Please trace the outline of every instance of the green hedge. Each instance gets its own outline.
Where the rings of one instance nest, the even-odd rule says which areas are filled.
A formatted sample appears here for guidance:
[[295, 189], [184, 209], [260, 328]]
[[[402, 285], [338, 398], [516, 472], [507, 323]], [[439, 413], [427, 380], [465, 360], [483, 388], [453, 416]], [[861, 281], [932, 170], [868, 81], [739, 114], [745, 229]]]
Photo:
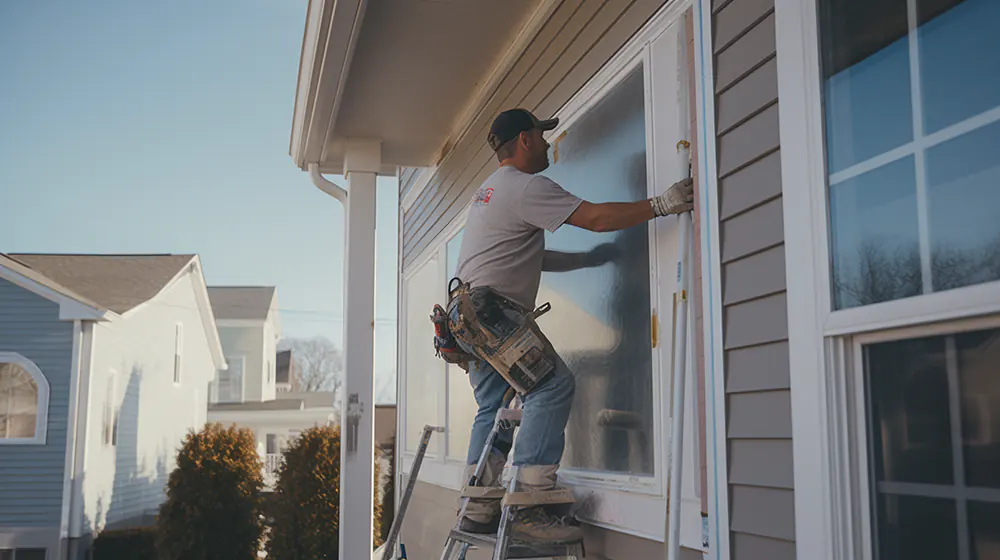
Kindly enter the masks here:
[[93, 560], [152, 560], [156, 558], [156, 527], [143, 527], [139, 528], [120, 530], [105, 530], [98, 535], [93, 544]]
[[[268, 560], [339, 560], [339, 532], [340, 432], [338, 427], [320, 426], [305, 430], [284, 452], [284, 461], [279, 469], [276, 487], [267, 507], [271, 525], [267, 543]], [[382, 528], [382, 509], [376, 488], [374, 495], [374, 548], [381, 544]], [[379, 466], [375, 462], [375, 480], [379, 480]]]
[[167, 499], [161, 507], [158, 519], [158, 551], [160, 560], [256, 560], [264, 529], [261, 517], [261, 492], [263, 485], [263, 464], [257, 452], [254, 434], [250, 429], [234, 427], [224, 428], [219, 424], [211, 424], [198, 433], [189, 433], [177, 455], [177, 468], [171, 473], [167, 486]]

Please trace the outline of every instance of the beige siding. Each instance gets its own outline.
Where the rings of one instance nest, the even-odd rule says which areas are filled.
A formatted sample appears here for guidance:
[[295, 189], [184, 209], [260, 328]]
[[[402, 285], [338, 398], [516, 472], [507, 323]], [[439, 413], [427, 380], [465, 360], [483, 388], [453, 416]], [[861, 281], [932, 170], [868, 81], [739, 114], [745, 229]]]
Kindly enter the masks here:
[[713, 2], [713, 40], [716, 104], [717, 161], [719, 177], [720, 252], [722, 260], [723, 322], [726, 374], [731, 550], [733, 559], [794, 559], [794, 503], [786, 289], [778, 103], [773, 0], [717, 0]]
[[627, 41], [664, 4], [666, 0], [565, 0], [554, 12], [504, 78], [484, 108], [473, 121], [467, 133], [444, 159], [421, 197], [403, 217], [403, 252], [404, 267], [408, 266], [465, 207], [475, 189], [495, 168], [494, 156], [485, 141], [489, 125], [496, 114], [507, 108], [521, 106], [535, 111], [542, 116], [552, 114], [568, 101]]

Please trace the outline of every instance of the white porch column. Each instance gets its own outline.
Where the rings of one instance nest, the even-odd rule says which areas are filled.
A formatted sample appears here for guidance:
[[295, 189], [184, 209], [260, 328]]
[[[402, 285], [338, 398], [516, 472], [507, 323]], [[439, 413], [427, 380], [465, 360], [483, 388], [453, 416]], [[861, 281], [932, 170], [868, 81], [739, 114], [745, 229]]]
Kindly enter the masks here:
[[342, 411], [340, 494], [340, 558], [353, 560], [370, 559], [372, 554], [373, 530], [373, 364], [375, 265], [375, 223], [376, 177], [381, 164], [381, 144], [377, 141], [350, 141], [345, 155], [344, 168], [348, 183], [346, 222], [347, 247], [345, 261], [345, 375], [343, 393], [345, 402]]

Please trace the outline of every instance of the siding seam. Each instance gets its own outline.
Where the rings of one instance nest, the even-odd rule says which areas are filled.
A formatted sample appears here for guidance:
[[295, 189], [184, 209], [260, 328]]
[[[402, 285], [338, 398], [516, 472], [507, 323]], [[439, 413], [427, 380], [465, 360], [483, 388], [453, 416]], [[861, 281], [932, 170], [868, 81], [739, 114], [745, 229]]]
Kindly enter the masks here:
[[[741, 254], [736, 257], [721, 261], [721, 264], [726, 265], [757, 255], [771, 249], [784, 245], [784, 238], [781, 241], [755, 250], [749, 253]], [[786, 288], [773, 293], [781, 293], [787, 291]], [[748, 302], [754, 299], [760, 299], [757, 297], [749, 298]], [[725, 306], [729, 306], [733, 304], [725, 304]], [[722, 224], [724, 221], [720, 221]]]
[[736, 85], [758, 70], [767, 63], [776, 58], [776, 51], [763, 59], [738, 76], [730, 83], [718, 90], [715, 94], [717, 97], [725, 93], [731, 89]]
[[[738, 34], [720, 47], [716, 46], [718, 50], [714, 54], [717, 56], [733, 45], [736, 42], [743, 37], [757, 26], [765, 19], [774, 13], [774, 7], [772, 7], [756, 19], [753, 21]], [[729, 3], [726, 4], [728, 7]]]
[[[730, 177], [736, 173], [754, 164], [780, 150], [780, 143], [779, 145], [761, 154], [734, 168], [728, 172], [718, 177], [718, 181], [720, 182]], [[769, 108], [774, 105], [771, 105], [766, 108]], [[769, 200], [772, 200], [776, 197], [773, 197]]]
[[734, 2], [736, 0], [728, 0], [719, 4], [719, 5], [712, 9], [712, 13], [713, 17], [715, 16], [725, 8]]
[[[787, 292], [787, 288], [780, 288], [782, 289], [775, 290], [765, 293], [730, 301], [724, 303], [725, 307], [751, 302], [773, 296], [782, 293]], [[745, 257], [741, 257], [741, 259], [735, 259], [740, 260]], [[752, 254], [747, 256], [753, 256]]]
[[778, 103], [778, 98], [776, 97], [769, 101], [743, 118], [726, 128], [720, 131], [717, 135], [720, 137], [733, 131], [741, 126], [754, 117], [760, 114]]

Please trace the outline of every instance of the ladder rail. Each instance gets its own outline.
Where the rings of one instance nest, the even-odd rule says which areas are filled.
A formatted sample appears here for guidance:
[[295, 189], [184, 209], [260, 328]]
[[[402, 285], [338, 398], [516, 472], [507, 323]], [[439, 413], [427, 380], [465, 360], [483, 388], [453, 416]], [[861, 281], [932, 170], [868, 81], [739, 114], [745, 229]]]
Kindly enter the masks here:
[[425, 425], [419, 446], [410, 473], [405, 491], [400, 503], [399, 509], [393, 521], [383, 554], [382, 560], [390, 560], [395, 557], [395, 544], [401, 530], [401, 526], [417, 481], [419, 471], [428, 447], [431, 434], [435, 432], [444, 433], [444, 428], [439, 426]]

